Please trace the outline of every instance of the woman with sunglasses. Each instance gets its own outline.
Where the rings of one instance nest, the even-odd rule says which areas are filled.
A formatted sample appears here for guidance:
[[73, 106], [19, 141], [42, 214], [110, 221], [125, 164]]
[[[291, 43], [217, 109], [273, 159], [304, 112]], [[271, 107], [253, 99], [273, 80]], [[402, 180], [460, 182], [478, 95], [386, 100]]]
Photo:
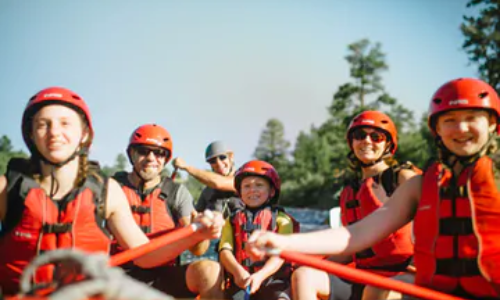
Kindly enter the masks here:
[[[24, 140], [31, 154], [30, 159], [12, 159], [9, 163], [6, 175], [0, 177], [0, 220], [2, 227], [0, 234], [0, 285], [3, 295], [11, 295], [18, 292], [20, 275], [28, 263], [36, 256], [47, 251], [63, 248], [73, 248], [90, 252], [109, 252], [112, 235], [125, 248], [133, 248], [147, 243], [148, 239], [134, 221], [125, 195], [117, 182], [104, 176], [100, 173], [97, 165], [88, 161], [88, 151], [91, 145], [94, 133], [89, 109], [81, 97], [68, 89], [57, 87], [41, 90], [30, 99], [24, 111], [22, 122], [22, 132]], [[218, 238], [224, 221], [218, 213], [213, 220], [200, 214], [195, 221], [204, 224], [203, 228], [190, 237], [167, 245], [135, 260], [136, 264], [145, 268], [157, 266], [172, 260], [186, 249], [208, 238]], [[39, 268], [33, 279], [35, 288], [51, 287], [57, 282], [55, 265]]]
[[436, 139], [438, 159], [428, 167], [422, 176], [415, 176], [399, 187], [385, 204], [363, 220], [347, 227], [301, 235], [283, 236], [260, 232], [254, 235], [248, 249], [256, 260], [266, 253], [260, 249], [265, 246], [293, 250], [307, 253], [344, 254], [353, 253], [370, 247], [413, 220], [415, 243], [415, 265], [416, 269], [415, 284], [468, 299], [500, 299], [500, 195], [498, 187], [495, 183], [498, 178], [498, 168], [490, 157], [498, 150], [496, 138], [500, 131], [500, 100], [494, 88], [481, 80], [470, 78], [459, 78], [446, 83], [438, 89], [430, 101], [428, 123], [429, 129]]
[[[348, 156], [350, 170], [348, 178], [340, 196], [341, 219], [344, 226], [354, 223], [362, 219], [382, 205], [398, 186], [417, 174], [415, 169], [410, 163], [398, 164], [393, 156], [397, 148], [397, 132], [393, 121], [384, 113], [377, 111], [364, 111], [353, 118], [348, 128], [346, 136], [348, 144], [351, 150]], [[411, 261], [413, 253], [413, 245], [411, 239], [411, 226], [407, 225], [373, 246], [346, 257], [335, 257], [331, 259], [346, 263], [352, 260], [357, 268], [363, 269], [389, 277], [400, 275], [404, 274]], [[348, 283], [337, 277], [309, 268], [301, 267], [293, 274], [293, 294], [295, 299], [386, 299], [390, 292], [376, 289], [372, 287], [365, 289], [364, 285]]]

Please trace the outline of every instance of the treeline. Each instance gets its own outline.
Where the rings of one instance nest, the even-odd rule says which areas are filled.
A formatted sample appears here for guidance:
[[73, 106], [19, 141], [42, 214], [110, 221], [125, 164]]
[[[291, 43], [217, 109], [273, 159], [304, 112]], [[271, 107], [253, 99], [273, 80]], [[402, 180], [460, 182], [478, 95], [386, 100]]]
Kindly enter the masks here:
[[434, 143], [426, 124], [426, 118], [415, 121], [416, 115], [397, 101], [383, 86], [382, 74], [389, 69], [380, 43], [371, 43], [368, 39], [364, 39], [348, 45], [346, 59], [348, 63], [351, 80], [339, 86], [328, 108], [328, 117], [320, 126], [313, 126], [307, 131], [300, 132], [296, 140], [294, 149], [290, 149], [291, 143], [284, 138], [285, 126], [277, 119], [269, 120], [261, 134], [259, 142], [254, 154], [256, 158], [268, 161], [278, 169], [283, 182], [283, 191], [281, 201], [283, 205], [303, 207], [330, 208], [337, 205], [338, 195], [343, 185], [344, 173], [347, 167], [346, 157], [349, 151], [346, 139], [346, 131], [350, 121], [357, 114], [365, 110], [378, 110], [387, 113], [393, 120], [398, 128], [399, 140], [396, 158], [400, 161], [410, 161], [419, 166], [423, 166], [430, 157]]

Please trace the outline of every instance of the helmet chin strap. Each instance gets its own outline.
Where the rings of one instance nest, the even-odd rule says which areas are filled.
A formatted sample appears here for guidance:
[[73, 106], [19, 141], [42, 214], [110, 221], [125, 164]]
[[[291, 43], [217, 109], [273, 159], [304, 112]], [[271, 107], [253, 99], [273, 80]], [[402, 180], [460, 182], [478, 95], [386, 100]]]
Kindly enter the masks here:
[[55, 171], [68, 163], [73, 160], [79, 155], [86, 154], [88, 150], [87, 147], [81, 147], [79, 146], [67, 159], [61, 162], [56, 163], [51, 161], [42, 155], [37, 149], [33, 152], [33, 156], [42, 161], [42, 162], [50, 167], [51, 186], [50, 188], [49, 197], [52, 199], [57, 192], [59, 188], [59, 184], [55, 176]]
[[146, 181], [140, 174], [140, 173], [134, 166], [133, 168], [133, 173], [136, 174], [139, 179], [139, 191], [142, 193], [144, 190], [145, 185]]

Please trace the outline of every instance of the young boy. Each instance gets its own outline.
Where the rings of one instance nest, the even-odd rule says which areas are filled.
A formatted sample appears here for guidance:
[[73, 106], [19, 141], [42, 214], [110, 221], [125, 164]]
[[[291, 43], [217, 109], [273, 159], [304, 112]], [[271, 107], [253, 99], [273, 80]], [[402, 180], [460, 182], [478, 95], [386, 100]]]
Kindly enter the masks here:
[[245, 295], [251, 294], [250, 299], [257, 300], [290, 300], [287, 293], [291, 271], [290, 265], [284, 264], [283, 260], [277, 257], [272, 257], [263, 261], [255, 262], [250, 261], [245, 251], [245, 245], [251, 233], [257, 229], [273, 231], [282, 234], [291, 234], [294, 230], [294, 220], [276, 205], [280, 191], [280, 180], [278, 174], [273, 166], [263, 161], [250, 161], [243, 165], [235, 174], [235, 188], [246, 207], [235, 212], [226, 220], [219, 246], [220, 261], [228, 274], [228, 285], [226, 289], [226, 298], [237, 299], [244, 299]]

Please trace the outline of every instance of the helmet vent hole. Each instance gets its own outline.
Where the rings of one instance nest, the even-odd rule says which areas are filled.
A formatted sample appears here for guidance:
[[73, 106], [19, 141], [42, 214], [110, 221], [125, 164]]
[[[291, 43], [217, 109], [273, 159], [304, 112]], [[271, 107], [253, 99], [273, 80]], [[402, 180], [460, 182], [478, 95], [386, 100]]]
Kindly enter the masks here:
[[479, 94], [479, 98], [482, 99], [486, 98], [488, 96], [488, 92], [483, 92]]
[[441, 104], [442, 100], [443, 99], [438, 98], [434, 98], [436, 99], [433, 99], [433, 102], [438, 105]]
[[386, 124], [390, 123], [386, 120], [382, 120], [381, 123]]
[[75, 95], [71, 95], [73, 99], [77, 100], [81, 100], [81, 98], [79, 96]]
[[136, 132], [136, 134], [135, 132], [136, 137], [140, 138], [143, 136], [141, 134]]

